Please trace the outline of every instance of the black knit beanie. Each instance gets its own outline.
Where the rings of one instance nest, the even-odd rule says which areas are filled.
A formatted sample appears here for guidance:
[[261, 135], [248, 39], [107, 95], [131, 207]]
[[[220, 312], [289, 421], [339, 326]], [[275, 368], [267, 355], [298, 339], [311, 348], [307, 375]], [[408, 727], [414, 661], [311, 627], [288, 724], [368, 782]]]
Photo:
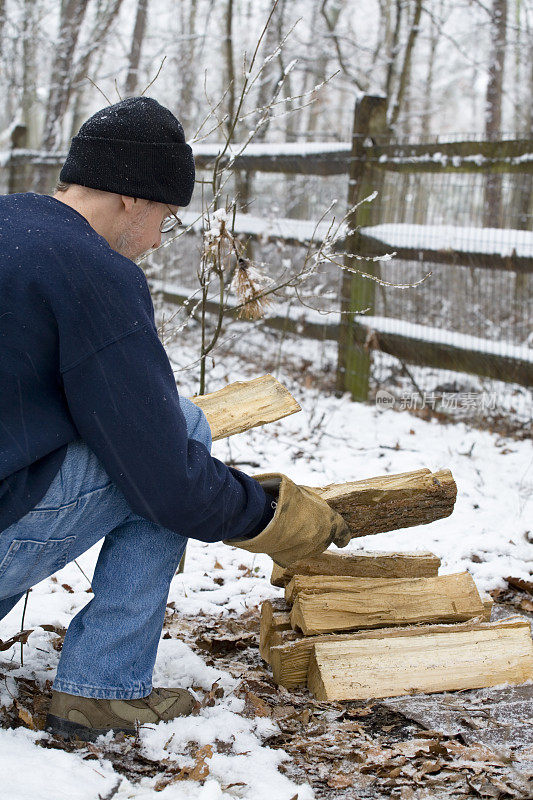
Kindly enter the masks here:
[[172, 112], [152, 98], [140, 96], [129, 98], [98, 111], [85, 122], [71, 142], [69, 153], [60, 173], [61, 181], [134, 197], [146, 199], [171, 205], [186, 206], [190, 203], [195, 181], [195, 165], [191, 147], [186, 143], [182, 125]]

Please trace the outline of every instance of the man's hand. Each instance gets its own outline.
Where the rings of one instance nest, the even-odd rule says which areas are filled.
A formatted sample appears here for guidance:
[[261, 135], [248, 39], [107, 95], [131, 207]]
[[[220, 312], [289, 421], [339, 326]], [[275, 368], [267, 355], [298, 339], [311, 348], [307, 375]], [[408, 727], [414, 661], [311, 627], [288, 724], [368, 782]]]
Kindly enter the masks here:
[[351, 539], [350, 529], [342, 517], [330, 507], [318, 494], [309, 488], [297, 485], [286, 476], [278, 472], [254, 476], [268, 494], [273, 495], [277, 504], [273, 518], [264, 530], [251, 539], [236, 539], [224, 540], [224, 543], [254, 552], [262, 552], [268, 554], [279, 566], [286, 567], [304, 558], [322, 553], [332, 543], [339, 547], [345, 547]]

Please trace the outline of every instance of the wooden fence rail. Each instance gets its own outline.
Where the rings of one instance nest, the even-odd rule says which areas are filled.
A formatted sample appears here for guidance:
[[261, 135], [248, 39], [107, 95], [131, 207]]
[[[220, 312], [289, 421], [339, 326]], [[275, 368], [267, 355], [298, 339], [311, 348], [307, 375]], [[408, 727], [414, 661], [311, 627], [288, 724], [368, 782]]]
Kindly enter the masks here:
[[[477, 348], [473, 342], [468, 346], [439, 341], [428, 336], [417, 336], [415, 332], [425, 326], [406, 324], [406, 330], [401, 332], [382, 330], [372, 320], [367, 323], [354, 322], [354, 339], [363, 348], [389, 354], [409, 364], [459, 371], [530, 387], [533, 385], [533, 350], [530, 357], [525, 347], [516, 347], [508, 354]], [[332, 322], [317, 322], [304, 318], [294, 318], [274, 314], [264, 318], [261, 323], [275, 330], [321, 341], [339, 341], [340, 324]], [[152, 288], [168, 303], [181, 306], [188, 301], [188, 294], [158, 281], [152, 281]], [[219, 307], [218, 299], [206, 301], [206, 312], [216, 314]], [[232, 305], [226, 305], [227, 311], [232, 314]], [[199, 317], [198, 309], [192, 316]], [[463, 340], [474, 339], [465, 335]], [[414, 329], [414, 333], [408, 333], [409, 329]]]
[[[241, 171], [328, 176], [348, 175], [348, 207], [353, 207], [382, 183], [384, 171], [419, 173], [514, 173], [533, 174], [533, 140], [514, 139], [492, 142], [464, 141], [429, 144], [400, 144], [387, 142], [384, 101], [382, 97], [362, 96], [355, 105], [352, 139], [350, 143], [270, 144], [249, 145], [244, 154], [235, 156], [230, 166]], [[344, 391], [350, 391], [354, 399], [365, 400], [368, 394], [372, 350], [381, 350], [408, 363], [467, 372], [527, 386], [533, 384], [532, 362], [524, 348], [510, 348], [511, 355], [473, 347], [448, 343], [427, 336], [418, 337], [406, 332], [380, 330], [365, 323], [365, 318], [355, 314], [357, 310], [368, 307], [373, 314], [376, 283], [344, 271], [341, 294], [341, 323], [335, 324], [302, 323], [282, 317], [266, 320], [266, 324], [287, 331], [298, 331], [303, 335], [337, 340], [338, 344], [337, 387]], [[533, 252], [488, 253], [427, 246], [396, 246], [373, 233], [368, 202], [356, 208], [348, 219], [343, 241], [346, 266], [359, 266], [352, 255], [378, 256], [394, 250], [396, 258], [418, 263], [447, 264], [485, 270], [503, 270], [518, 276], [533, 274]], [[46, 167], [50, 173], [50, 190], [66, 156], [65, 152], [46, 153], [26, 148], [26, 130], [18, 124], [10, 132], [9, 151], [1, 154], [7, 192], [26, 191], [32, 186], [32, 171]], [[311, 234], [305, 236], [305, 225], [312, 232], [312, 222], [282, 220], [278, 230], [267, 231], [250, 215], [241, 215], [236, 230], [263, 241], [281, 240], [299, 246], [309, 240]], [[218, 144], [199, 144], [193, 147], [198, 169], [209, 169], [220, 148]], [[183, 302], [184, 296], [164, 290], [167, 300]], [[379, 263], [366, 262], [365, 269], [379, 275]]]

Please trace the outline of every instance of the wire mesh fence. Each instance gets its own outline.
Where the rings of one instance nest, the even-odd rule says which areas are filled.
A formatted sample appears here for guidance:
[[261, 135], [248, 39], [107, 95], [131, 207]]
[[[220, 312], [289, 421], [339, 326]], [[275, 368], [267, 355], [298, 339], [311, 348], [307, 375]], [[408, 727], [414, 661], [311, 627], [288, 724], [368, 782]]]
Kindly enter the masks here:
[[[531, 422], [531, 387], [527, 385], [533, 359], [532, 309], [533, 305], [533, 192], [531, 172], [524, 157], [524, 172], [514, 158], [512, 172], [483, 170], [483, 161], [478, 158], [472, 171], [454, 171], [453, 158], [446, 168], [434, 171], [378, 169], [371, 164], [370, 188], [378, 194], [371, 202], [362, 231], [382, 246], [382, 252], [397, 253], [393, 259], [377, 262], [374, 271], [383, 281], [393, 284], [416, 284], [429, 273], [423, 282], [406, 290], [377, 283], [370, 308], [353, 318], [366, 329], [366, 340], [361, 344], [371, 352], [370, 400], [384, 399], [384, 405], [450, 414], [471, 420], [505, 418], [523, 426]], [[222, 205], [237, 198], [236, 232], [247, 241], [250, 255], [272, 279], [302, 268], [310, 231], [322, 219], [323, 231], [334, 215], [339, 221], [348, 209], [348, 174], [285, 174], [249, 170], [232, 173], [221, 196]], [[313, 323], [308, 334], [328, 344], [331, 361], [340, 321], [339, 312], [343, 271], [336, 265], [323, 261], [300, 289], [303, 306], [289, 293], [271, 306], [266, 319], [284, 317]], [[199, 225], [167, 248], [162, 248], [142, 264], [154, 286], [172, 288], [176, 297], [196, 289], [201, 247]], [[200, 215], [210, 199], [210, 171], [198, 169], [199, 186], [185, 217], [187, 222]], [[18, 189], [33, 190], [32, 165], [29, 161], [19, 165], [24, 174]], [[441, 141], [435, 136], [432, 146], [454, 141], [482, 144], [475, 136], [459, 135]], [[350, 143], [341, 144], [349, 167]], [[6, 192], [6, 157], [4, 161], [4, 188]], [[305, 325], [300, 324], [300, 334], [306, 335]], [[342, 258], [342, 241], [336, 247]], [[335, 369], [329, 365], [329, 380]]]

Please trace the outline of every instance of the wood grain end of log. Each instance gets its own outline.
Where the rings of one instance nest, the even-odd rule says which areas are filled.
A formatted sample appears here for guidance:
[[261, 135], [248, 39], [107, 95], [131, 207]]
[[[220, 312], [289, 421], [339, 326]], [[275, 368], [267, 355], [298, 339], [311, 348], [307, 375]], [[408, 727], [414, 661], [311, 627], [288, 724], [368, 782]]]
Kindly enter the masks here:
[[317, 659], [316, 648], [313, 646], [310, 656], [307, 677], [307, 687], [317, 700], [324, 701], [328, 699], [325, 685], [322, 679], [320, 668]]
[[294, 601], [292, 608], [290, 612], [290, 623], [293, 630], [303, 633], [305, 635], [309, 635], [305, 621], [301, 611], [299, 597], [297, 596]]

